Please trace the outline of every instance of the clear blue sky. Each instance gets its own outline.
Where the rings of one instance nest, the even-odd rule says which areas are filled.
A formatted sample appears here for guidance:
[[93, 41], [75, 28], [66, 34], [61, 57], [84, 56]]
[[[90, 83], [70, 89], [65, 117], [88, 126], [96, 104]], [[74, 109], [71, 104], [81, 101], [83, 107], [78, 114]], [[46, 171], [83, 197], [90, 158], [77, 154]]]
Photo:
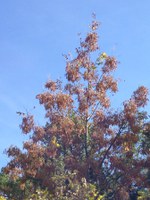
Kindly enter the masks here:
[[[118, 0], [62, 0], [28, 0], [22, 1], [18, 0], [0, 1], [0, 137], [0, 167], [4, 166], [7, 162], [7, 158], [3, 153], [4, 149], [12, 145], [22, 146], [22, 141], [26, 139], [22, 134], [19, 128], [20, 119], [15, 111], [26, 111], [33, 112], [36, 116], [37, 123], [41, 124], [43, 115], [43, 110], [38, 107], [38, 103], [35, 98], [36, 94], [42, 92], [44, 83], [49, 77], [54, 79], [60, 77], [64, 77], [65, 63], [62, 53], [74, 52], [75, 47], [80, 43], [77, 34], [81, 32], [83, 37], [88, 30], [88, 25], [90, 24], [92, 11], [96, 13], [98, 19], [101, 23], [101, 27], [99, 32], [100, 38], [100, 44], [101, 50], [117, 57], [120, 62], [116, 76], [121, 78], [120, 87], [120, 93], [114, 98], [120, 107], [121, 101], [129, 98], [133, 90], [139, 86], [144, 85], [150, 88], [150, 64], [149, 60], [150, 56], [150, 18], [149, 14], [150, 4], [150, 0], [128, 0], [124, 1]], [[36, 105], [36, 109], [32, 110], [34, 105]], [[147, 109], [150, 110], [148, 105]]]

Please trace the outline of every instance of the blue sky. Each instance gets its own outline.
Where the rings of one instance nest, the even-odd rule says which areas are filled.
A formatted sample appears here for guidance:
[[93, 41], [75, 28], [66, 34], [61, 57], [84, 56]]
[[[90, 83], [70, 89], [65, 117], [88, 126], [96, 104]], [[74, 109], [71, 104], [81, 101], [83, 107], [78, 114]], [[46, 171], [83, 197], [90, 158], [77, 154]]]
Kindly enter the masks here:
[[[65, 61], [61, 54], [70, 52], [75, 53], [74, 49], [78, 47], [79, 41], [78, 32], [84, 36], [89, 29], [88, 27], [91, 21], [91, 15], [94, 11], [97, 16], [97, 20], [101, 21], [101, 27], [99, 31], [101, 52], [105, 51], [109, 54], [116, 56], [120, 62], [116, 76], [120, 78], [120, 90], [118, 94], [114, 99], [120, 107], [123, 99], [128, 99], [133, 91], [140, 85], [144, 85], [150, 88], [150, 64], [149, 60], [150, 56], [150, 18], [149, 16], [150, 0], [128, 0], [124, 1], [118, 0], [77, 0], [73, 1], [69, 0], [28, 0], [24, 1], [16, 0], [10, 1], [0, 1], [0, 137], [0, 167], [4, 166], [7, 162], [7, 157], [3, 153], [4, 149], [12, 145], [22, 146], [22, 142], [27, 139], [21, 132], [19, 125], [21, 120], [15, 111], [23, 111], [33, 112], [36, 116], [37, 123], [42, 123], [43, 117], [43, 109], [39, 107], [35, 96], [44, 90], [43, 86], [45, 82], [49, 78], [55, 79], [59, 77], [64, 78], [65, 66]], [[33, 108], [35, 104], [36, 109]], [[150, 107], [147, 106], [148, 111]]]

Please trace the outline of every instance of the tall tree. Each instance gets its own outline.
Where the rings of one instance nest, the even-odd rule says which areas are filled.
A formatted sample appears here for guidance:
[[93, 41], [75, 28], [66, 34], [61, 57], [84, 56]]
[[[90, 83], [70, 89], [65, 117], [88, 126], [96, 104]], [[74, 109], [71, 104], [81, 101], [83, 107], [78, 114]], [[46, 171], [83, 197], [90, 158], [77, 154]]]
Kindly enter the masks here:
[[[77, 171], [76, 180], [82, 184], [83, 177], [90, 184], [95, 185], [97, 193], [93, 193], [93, 199], [98, 199], [101, 195], [106, 194], [108, 199], [129, 199], [129, 189], [133, 183], [147, 188], [148, 186], [145, 180], [146, 176], [142, 171], [142, 167], [148, 168], [150, 165], [149, 161], [138, 148], [140, 141], [140, 134], [145, 127], [149, 132], [150, 126], [144, 127], [146, 116], [141, 114], [142, 109], [147, 103], [148, 90], [143, 86], [138, 87], [129, 100], [125, 101], [122, 109], [116, 110], [111, 107], [111, 99], [118, 90], [117, 81], [114, 77], [114, 72], [117, 68], [118, 62], [115, 57], [109, 56], [105, 53], [100, 51], [98, 43], [98, 38], [97, 29], [99, 25], [94, 19], [92, 23], [90, 31], [84, 39], [80, 41], [80, 47], [76, 49], [76, 56], [73, 60], [69, 55], [65, 56], [66, 60], [66, 74], [67, 84], [64, 84], [59, 80], [54, 81], [50, 80], [45, 84], [46, 92], [39, 94], [36, 97], [45, 108], [47, 121], [46, 126], [38, 126], [34, 121], [34, 117], [28, 114], [26, 115], [20, 113], [23, 118], [21, 129], [24, 134], [32, 133], [30, 139], [23, 144], [23, 151], [16, 147], [10, 147], [7, 151], [8, 156], [12, 158], [4, 170], [13, 179], [20, 179], [22, 189], [26, 189], [26, 182], [30, 181], [33, 194], [39, 186], [42, 189], [47, 188], [54, 196], [58, 187], [58, 182], [55, 177], [65, 175], [64, 184], [69, 185], [64, 190], [70, 190], [70, 181], [66, 177], [67, 173]], [[92, 60], [97, 56], [96, 62]]]

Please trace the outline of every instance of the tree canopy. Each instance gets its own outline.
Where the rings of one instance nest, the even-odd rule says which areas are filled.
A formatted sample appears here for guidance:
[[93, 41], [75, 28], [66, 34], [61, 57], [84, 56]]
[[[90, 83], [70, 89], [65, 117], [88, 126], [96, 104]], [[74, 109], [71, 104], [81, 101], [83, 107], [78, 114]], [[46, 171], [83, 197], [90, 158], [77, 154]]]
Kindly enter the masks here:
[[[23, 143], [23, 151], [16, 146], [12, 146], [7, 150], [7, 154], [11, 159], [7, 166], [3, 168], [3, 172], [10, 180], [15, 182], [22, 193], [18, 193], [18, 199], [24, 198], [37, 199], [89, 199], [93, 200], [108, 199], [122, 199], [127, 200], [131, 198], [133, 192], [138, 188], [149, 191], [149, 186], [148, 172], [150, 167], [149, 146], [150, 144], [145, 137], [149, 137], [150, 124], [148, 120], [148, 114], [143, 109], [148, 101], [148, 89], [143, 86], [139, 86], [133, 93], [130, 99], [124, 101], [122, 108], [117, 109], [111, 107], [111, 99], [118, 91], [118, 82], [115, 78], [114, 73], [118, 66], [118, 62], [116, 58], [108, 55], [100, 50], [99, 45], [99, 39], [97, 31], [99, 24], [94, 18], [91, 25], [90, 31], [85, 38], [80, 40], [80, 45], [76, 50], [76, 57], [72, 58], [69, 54], [65, 56], [66, 62], [65, 75], [67, 82], [66, 84], [59, 80], [48, 80], [45, 85], [45, 92], [41, 93], [36, 96], [40, 104], [44, 106], [45, 110], [45, 116], [47, 120], [45, 126], [38, 126], [34, 120], [34, 116], [30, 114], [19, 113], [22, 117], [22, 124], [19, 126], [24, 134], [30, 134], [30, 139]], [[8, 192], [0, 187], [2, 193], [9, 197]]]

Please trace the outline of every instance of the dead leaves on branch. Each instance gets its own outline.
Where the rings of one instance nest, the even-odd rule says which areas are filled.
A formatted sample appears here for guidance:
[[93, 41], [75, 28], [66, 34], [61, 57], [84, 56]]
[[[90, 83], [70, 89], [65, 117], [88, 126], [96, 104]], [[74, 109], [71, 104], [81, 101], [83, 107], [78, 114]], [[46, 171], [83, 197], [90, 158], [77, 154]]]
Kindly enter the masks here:
[[[32, 115], [17, 112], [22, 116], [22, 124], [19, 126], [24, 134], [32, 132], [32, 134], [29, 141], [25, 142], [23, 146], [24, 150], [23, 152], [16, 148], [10, 148], [7, 152], [8, 156], [13, 158], [5, 169], [9, 174], [20, 177], [25, 181], [30, 177], [36, 179], [40, 179], [40, 184], [44, 187], [49, 188], [53, 190], [57, 190], [57, 186], [53, 187], [54, 183], [51, 179], [52, 176], [63, 171], [68, 170], [72, 171], [77, 170], [80, 175], [79, 180], [82, 178], [96, 185], [101, 191], [105, 190], [107, 192], [114, 184], [116, 188], [116, 195], [127, 195], [128, 186], [134, 182], [139, 183], [139, 180], [144, 181], [140, 173], [145, 160], [135, 154], [136, 148], [140, 143], [139, 138], [142, 131], [150, 131], [150, 127], [147, 125], [147, 120], [146, 115], [140, 116], [141, 110], [147, 103], [148, 99], [148, 90], [143, 86], [139, 87], [133, 94], [129, 100], [124, 102], [122, 111], [114, 111], [111, 107], [111, 94], [118, 92], [118, 84], [113, 74], [117, 68], [118, 62], [115, 57], [109, 56], [105, 52], [101, 53], [94, 63], [92, 53], [96, 52], [99, 48], [98, 41], [99, 37], [96, 31], [98, 27], [98, 23], [94, 20], [91, 26], [91, 31], [80, 44], [80, 47], [76, 49], [76, 59], [66, 59], [66, 74], [67, 83], [63, 85], [63, 83], [59, 80], [54, 81], [50, 80], [46, 82], [45, 87], [46, 91], [35, 96], [44, 107], [46, 112], [47, 123], [44, 127], [37, 126]], [[118, 185], [124, 186], [121, 191], [117, 191]], [[121, 173], [121, 177], [116, 180], [114, 177]], [[148, 159], [145, 166], [150, 166]], [[136, 174], [133, 172], [136, 167]], [[61, 166], [59, 170], [57, 164]]]

